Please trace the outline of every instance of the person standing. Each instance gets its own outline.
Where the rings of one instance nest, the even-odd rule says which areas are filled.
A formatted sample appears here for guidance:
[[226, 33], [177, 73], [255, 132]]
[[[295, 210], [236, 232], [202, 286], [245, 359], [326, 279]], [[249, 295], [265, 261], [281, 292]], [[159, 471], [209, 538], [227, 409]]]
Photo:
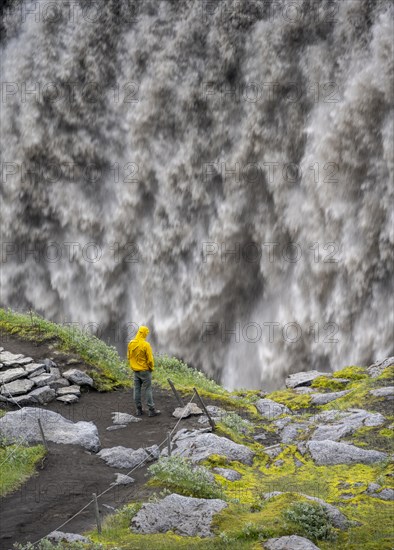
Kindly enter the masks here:
[[155, 409], [152, 391], [152, 372], [154, 369], [154, 360], [151, 345], [145, 340], [150, 331], [147, 326], [140, 326], [135, 338], [129, 342], [127, 355], [130, 367], [134, 372], [134, 398], [136, 409], [136, 416], [140, 416], [144, 414], [142, 407], [142, 389], [145, 393], [145, 397], [148, 408], [148, 415], [151, 417], [159, 415], [160, 411]]

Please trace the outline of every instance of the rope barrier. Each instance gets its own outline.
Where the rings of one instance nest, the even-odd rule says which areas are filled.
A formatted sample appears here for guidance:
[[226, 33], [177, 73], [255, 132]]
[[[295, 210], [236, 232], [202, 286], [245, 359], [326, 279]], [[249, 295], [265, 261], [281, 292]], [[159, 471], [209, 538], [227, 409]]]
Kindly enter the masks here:
[[[90, 506], [94, 501], [92, 498], [88, 503], [71, 517], [55, 529], [53, 529], [46, 535], [31, 544], [36, 545], [44, 539], [51, 533], [59, 530], [75, 518]], [[150, 457], [147, 457], [144, 459], [130, 470], [126, 475], [128, 476], [138, 468], [148, 461]], [[109, 491], [115, 487], [111, 484], [109, 487], [96, 496], [97, 500]], [[178, 420], [172, 431], [170, 433], [170, 437], [174, 432], [183, 418], [184, 418], [183, 413]], [[185, 407], [185, 413], [187, 408], [191, 403], [195, 396], [195, 391], [190, 400]], [[159, 449], [165, 444], [167, 443], [167, 436], [158, 446]]]

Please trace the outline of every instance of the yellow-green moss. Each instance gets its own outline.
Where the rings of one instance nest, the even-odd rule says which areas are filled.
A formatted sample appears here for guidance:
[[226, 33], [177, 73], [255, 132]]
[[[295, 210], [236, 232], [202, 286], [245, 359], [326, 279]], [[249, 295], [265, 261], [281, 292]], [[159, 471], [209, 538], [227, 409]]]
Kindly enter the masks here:
[[366, 369], [363, 367], [353, 366], [349, 366], [337, 371], [333, 373], [333, 378], [342, 378], [352, 380], [359, 380], [364, 378], [368, 378], [368, 374], [366, 373]]
[[374, 380], [394, 380], [394, 365], [392, 366], [386, 367], [383, 371], [381, 375], [380, 375]]
[[282, 390], [274, 391], [266, 397], [277, 402], [286, 406], [292, 410], [297, 410], [310, 407], [311, 405], [311, 399], [310, 395], [306, 394], [299, 394], [293, 390], [287, 389], [289, 390]]
[[332, 391], [340, 391], [349, 387], [349, 385], [345, 382], [340, 382], [333, 378], [324, 376], [319, 376], [312, 381], [311, 387], [319, 389], [326, 389]]

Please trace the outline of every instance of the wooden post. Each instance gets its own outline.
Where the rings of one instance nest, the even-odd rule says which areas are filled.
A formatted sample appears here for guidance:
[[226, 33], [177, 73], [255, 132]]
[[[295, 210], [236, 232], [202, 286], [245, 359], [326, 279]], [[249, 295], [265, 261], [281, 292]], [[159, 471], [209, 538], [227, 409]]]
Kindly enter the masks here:
[[216, 426], [215, 422], [208, 411], [205, 405], [196, 388], [195, 387], [193, 388], [205, 413], [207, 416], [210, 424], [213, 430], [215, 430]]
[[92, 495], [94, 503], [94, 508], [96, 520], [98, 534], [101, 534], [102, 531], [101, 527], [101, 523], [99, 509], [96, 492], [95, 494], [94, 492]]
[[43, 444], [46, 450], [48, 451], [48, 447], [41, 422], [41, 421], [38, 417], [38, 424], [40, 431], [43, 442]]
[[168, 452], [168, 456], [171, 456], [171, 432], [168, 432], [167, 435], [167, 442]]
[[179, 405], [180, 405], [183, 409], [184, 405], [183, 401], [175, 387], [172, 381], [168, 378], [168, 382], [172, 390]]

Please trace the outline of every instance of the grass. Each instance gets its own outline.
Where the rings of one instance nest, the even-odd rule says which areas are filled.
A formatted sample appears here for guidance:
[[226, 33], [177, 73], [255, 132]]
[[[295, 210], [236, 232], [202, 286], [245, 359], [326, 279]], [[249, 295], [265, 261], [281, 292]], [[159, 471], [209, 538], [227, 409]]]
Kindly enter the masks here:
[[[151, 484], [187, 495], [224, 498], [229, 506], [213, 518], [213, 538], [183, 537], [171, 532], [155, 535], [138, 535], [130, 530], [131, 519], [143, 503], [130, 503], [118, 513], [105, 519], [102, 534], [89, 533], [94, 543], [101, 543], [104, 548], [141, 549], [216, 549], [237, 550], [261, 548], [267, 538], [294, 534], [296, 527], [286, 516], [285, 511], [306, 500], [300, 493], [321, 498], [340, 509], [353, 524], [345, 531], [334, 530], [338, 540], [318, 540], [317, 546], [322, 550], [336, 550], [341, 547], [350, 550], [387, 550], [393, 548], [393, 503], [376, 499], [365, 493], [369, 483], [378, 482], [383, 487], [394, 487], [394, 468], [388, 461], [371, 465], [356, 464], [352, 465], [316, 466], [307, 453], [302, 456], [295, 445], [282, 445], [280, 454], [272, 459], [264, 451], [264, 447], [253, 441], [245, 413], [256, 431], [258, 425], [268, 432], [274, 432], [274, 424], [257, 414], [254, 404], [260, 392], [243, 390], [229, 393], [213, 380], [176, 358], [161, 355], [155, 356], [156, 366], [153, 377], [155, 383], [167, 389], [169, 377], [184, 396], [192, 396], [193, 386], [204, 396], [232, 412], [218, 421], [216, 432], [248, 446], [256, 453], [253, 465], [249, 466], [215, 455], [203, 462], [197, 470], [187, 461], [177, 464], [173, 456], [167, 463], [160, 461], [150, 466]], [[52, 342], [62, 350], [78, 354], [88, 366], [100, 389], [108, 390], [133, 384], [128, 366], [114, 349], [92, 336], [49, 322], [34, 314], [22, 315], [0, 309], [0, 329], [33, 340]], [[380, 401], [370, 397], [369, 391], [373, 388], [392, 384], [394, 369], [390, 366], [377, 378], [371, 380], [364, 368], [351, 366], [336, 372], [332, 377], [320, 376], [311, 386], [327, 391], [349, 389], [349, 394], [319, 408], [319, 410], [344, 410], [351, 407], [373, 409]], [[389, 451], [394, 431], [387, 426], [394, 420], [388, 417], [384, 426], [359, 429], [349, 441], [365, 448], [371, 447]], [[294, 420], [308, 419], [308, 414], [301, 410], [310, 408], [310, 397], [289, 389], [270, 393], [268, 397], [287, 406], [294, 412]], [[239, 481], [231, 482], [220, 476], [215, 476], [213, 483], [205, 474], [215, 466], [224, 466], [238, 471], [242, 476]], [[19, 473], [15, 473], [14, 482], [24, 475], [31, 475], [38, 460], [43, 457], [43, 449], [34, 459], [34, 446], [27, 451], [33, 454]], [[265, 501], [263, 493], [282, 490], [282, 495]], [[11, 459], [7, 477], [12, 488]], [[338, 377], [350, 380], [346, 385], [338, 381]]]
[[0, 446], [0, 496], [4, 496], [14, 491], [26, 481], [30, 476], [34, 474], [36, 466], [44, 457], [46, 453], [44, 447], [40, 445], [28, 447], [15, 444], [13, 445]]

